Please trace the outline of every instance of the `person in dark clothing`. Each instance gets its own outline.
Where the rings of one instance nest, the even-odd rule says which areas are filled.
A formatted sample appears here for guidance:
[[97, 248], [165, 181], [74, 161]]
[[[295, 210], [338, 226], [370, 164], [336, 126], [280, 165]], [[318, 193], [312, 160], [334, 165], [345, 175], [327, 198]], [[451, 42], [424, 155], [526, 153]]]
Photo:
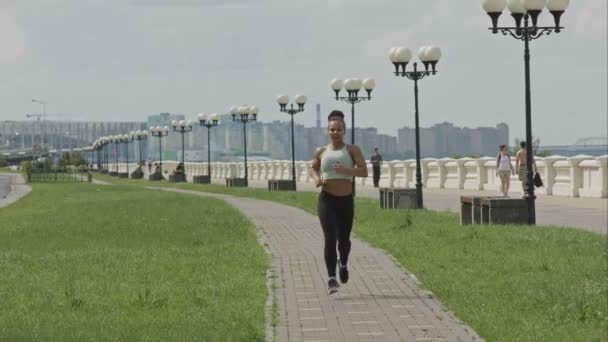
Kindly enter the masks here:
[[370, 159], [372, 165], [373, 177], [373, 183], [376, 188], [379, 186], [379, 181], [381, 172], [382, 158], [381, 153], [380, 155], [378, 147], [375, 147], [372, 155]]

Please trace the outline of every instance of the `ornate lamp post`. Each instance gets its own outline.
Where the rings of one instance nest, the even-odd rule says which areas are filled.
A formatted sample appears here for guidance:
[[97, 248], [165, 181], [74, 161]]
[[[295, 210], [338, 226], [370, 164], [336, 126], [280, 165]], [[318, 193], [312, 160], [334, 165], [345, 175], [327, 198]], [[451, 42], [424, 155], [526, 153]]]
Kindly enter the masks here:
[[414, 81], [415, 115], [415, 138], [416, 160], [416, 186], [417, 208], [423, 208], [422, 178], [421, 174], [420, 155], [419, 113], [418, 92], [418, 81], [428, 76], [436, 75], [436, 66], [441, 56], [441, 51], [438, 47], [430, 46], [422, 46], [418, 52], [418, 57], [424, 66], [424, 70], [418, 70], [418, 62], [413, 62], [413, 71], [406, 71], [407, 64], [411, 61], [412, 55], [410, 49], [403, 47], [394, 47], [389, 50], [389, 57], [395, 68], [395, 75], [407, 78]]
[[100, 140], [99, 138], [95, 140], [92, 146], [93, 150], [96, 151], [97, 162], [97, 166], [98, 172], [101, 172], [101, 167], [102, 169], [101, 162], [101, 150], [102, 146], [101, 145]]
[[151, 180], [161, 180], [163, 179], [162, 172], [162, 138], [168, 136], [168, 127], [164, 127], [156, 126], [157, 127], [152, 127], [150, 128], [150, 132], [153, 137], [157, 137], [159, 142], [159, 170], [160, 170], [159, 174], [156, 174], [156, 169], [154, 174], [149, 176], [150, 181]]
[[129, 150], [128, 145], [129, 147], [129, 142], [131, 141], [130, 136], [125, 134], [126, 135], [119, 136], [120, 138], [120, 142], [125, 144], [126, 165], [126, 178], [129, 178], [129, 161], [128, 157], [129, 155]]
[[295, 101], [299, 108], [295, 109], [293, 103], [287, 108], [289, 101], [289, 97], [286, 95], [280, 95], [277, 99], [281, 112], [289, 114], [291, 118], [291, 141], [292, 163], [292, 190], [296, 192], [296, 179], [295, 156], [295, 150], [294, 127], [294, 115], [300, 112], [304, 112], [304, 106], [307, 100], [306, 96], [302, 95], [295, 95]]
[[[335, 93], [335, 99], [347, 102], [351, 104], [351, 144], [355, 144], [355, 104], [361, 102], [371, 100], [371, 93], [376, 85], [375, 81], [372, 79], [366, 79], [362, 81], [356, 78], [348, 79], [343, 81], [339, 79], [333, 79], [330, 84]], [[368, 96], [359, 97], [359, 91], [364, 88], [366, 91]], [[347, 96], [340, 96], [339, 94], [342, 88], [346, 89], [347, 93]]]
[[[499, 32], [506, 36], [508, 35], [524, 42], [525, 101], [526, 143], [527, 166], [525, 192], [528, 210], [528, 224], [534, 225], [536, 221], [535, 216], [535, 201], [532, 164], [533, 164], [531, 109], [530, 68], [530, 53], [529, 44], [531, 40], [537, 39], [544, 35], [549, 35], [554, 32], [558, 33], [564, 28], [560, 26], [560, 18], [569, 5], [569, 0], [482, 0], [482, 6], [492, 20], [492, 26], [490, 30], [495, 34]], [[507, 6], [515, 22], [515, 27], [498, 27], [498, 19]], [[545, 6], [554, 18], [554, 26], [537, 26], [537, 20]]]
[[257, 121], [258, 109], [254, 106], [242, 106], [238, 107], [234, 106], [235, 107], [231, 107], [230, 112], [232, 116], [233, 122], [238, 122], [240, 121], [243, 125], [243, 133], [244, 155], [244, 182], [243, 186], [248, 186], [248, 179], [247, 156], [247, 146], [246, 125], [251, 122]]
[[137, 131], [131, 131], [130, 134], [130, 138], [133, 142], [133, 140], [137, 140], [138, 142], [138, 155], [139, 161], [138, 163], [140, 166], [143, 165], [142, 152], [141, 142], [147, 139], [148, 133], [148, 132], [144, 130], [144, 131], [139, 130]]
[[207, 176], [210, 184], [211, 182], [211, 171], [210, 158], [211, 152], [210, 154], [211, 149], [210, 142], [210, 131], [212, 127], [216, 127], [219, 122], [219, 115], [214, 113], [208, 117], [203, 113], [199, 113], [197, 118], [201, 127], [207, 127], [207, 136], [208, 158], [208, 172]]
[[35, 99], [32, 99], [32, 102], [35, 103], [41, 104], [43, 107], [43, 111], [42, 118], [43, 116], [42, 127], [42, 146], [43, 154], [46, 147], [46, 102]]
[[185, 121], [187, 120], [180, 120], [179, 122], [173, 119], [172, 123], [173, 131], [181, 134], [182, 155], [181, 162], [181, 167], [183, 167], [183, 170], [179, 170], [179, 165], [175, 172], [174, 181], [177, 182], [186, 182], [185, 165], [185, 134], [192, 131], [193, 126], [193, 122], [191, 120]]
[[142, 149], [141, 144], [142, 140], [146, 140], [148, 135], [147, 131], [137, 130], [139, 131], [131, 131], [129, 135], [129, 140], [133, 141], [136, 140], [138, 141], [138, 166], [134, 172], [129, 177], [138, 179], [142, 178], [144, 174], [142, 169], [144, 164], [142, 158]]
[[177, 121], [178, 120], [173, 120], [171, 124], [174, 132], [177, 132], [181, 134], [182, 155], [181, 162], [183, 165], [185, 161], [185, 141], [184, 134], [192, 131], [193, 123], [191, 120], [185, 121], [187, 120], [183, 120]]
[[110, 138], [109, 136], [105, 136], [101, 138], [102, 149], [103, 147], [104, 151], [105, 169], [105, 172], [103, 173], [109, 173], [109, 148]]
[[119, 135], [113, 135], [115, 136], [111, 136], [111, 142], [114, 143], [115, 161], [115, 172], [114, 170], [111, 174], [115, 176], [118, 176], [118, 157], [119, 153], [118, 146], [122, 141], [122, 137]]
[[[330, 84], [335, 94], [335, 99], [347, 102], [351, 104], [351, 144], [355, 144], [355, 104], [363, 101], [367, 101], [371, 100], [371, 93], [376, 85], [375, 80], [371, 79], [366, 79], [362, 81], [356, 78], [351, 78], [344, 81], [337, 79], [333, 79]], [[361, 89], [365, 89], [367, 93], [367, 97], [359, 97], [359, 92]], [[343, 86], [347, 92], [347, 96], [340, 96], [339, 94]], [[352, 182], [353, 196], [355, 193], [355, 180], [353, 176]]]

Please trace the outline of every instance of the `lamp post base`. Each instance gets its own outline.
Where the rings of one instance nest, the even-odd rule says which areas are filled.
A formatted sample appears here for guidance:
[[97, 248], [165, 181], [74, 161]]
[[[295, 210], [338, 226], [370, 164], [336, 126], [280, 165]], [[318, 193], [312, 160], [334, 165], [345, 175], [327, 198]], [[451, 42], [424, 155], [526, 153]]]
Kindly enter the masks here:
[[229, 187], [248, 187], [248, 180], [245, 178], [239, 178], [233, 177], [235, 178], [226, 178], [226, 186]]
[[176, 183], [186, 182], [186, 174], [184, 173], [175, 173], [170, 175], [169, 176], [169, 182]]
[[196, 184], [211, 184], [211, 177], [207, 175], [199, 175], [197, 176], [193, 176], [193, 183]]
[[389, 187], [385, 188], [379, 188], [379, 196], [380, 208], [387, 209], [421, 209], [418, 205], [416, 189], [406, 188], [400, 188]]
[[292, 181], [294, 180], [268, 180], [268, 191], [296, 191], [296, 184]]
[[161, 173], [153, 173], [149, 175], [149, 181], [160, 181], [164, 179]]

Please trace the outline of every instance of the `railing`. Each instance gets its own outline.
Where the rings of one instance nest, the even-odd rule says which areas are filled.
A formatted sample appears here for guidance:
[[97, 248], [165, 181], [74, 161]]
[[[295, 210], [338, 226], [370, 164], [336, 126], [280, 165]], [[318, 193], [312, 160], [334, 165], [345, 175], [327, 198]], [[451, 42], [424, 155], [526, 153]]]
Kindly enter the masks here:
[[69, 183], [88, 182], [92, 182], [92, 174], [85, 170], [54, 170], [34, 169], [30, 169], [27, 174], [27, 183]]
[[[608, 198], [608, 155], [597, 157], [581, 155], [572, 157], [552, 156], [544, 158], [536, 157], [536, 165], [545, 185], [535, 192], [540, 195], [578, 197], [587, 197]], [[496, 174], [496, 158], [484, 157], [479, 159], [465, 158], [458, 159], [446, 158], [439, 159], [427, 158], [421, 160], [422, 181], [425, 188], [432, 189], [461, 189], [499, 191], [500, 181]], [[415, 188], [415, 159], [390, 161], [383, 163], [381, 170], [380, 187], [391, 187]], [[282, 160], [278, 161], [248, 162], [250, 180], [266, 180], [291, 179], [291, 161]], [[244, 167], [242, 162], [215, 162], [210, 166], [213, 179], [244, 177]], [[296, 177], [298, 182], [313, 182], [308, 173], [312, 161], [296, 161]], [[195, 175], [207, 175], [207, 163], [186, 163], [186, 174], [190, 182]], [[368, 162], [369, 174], [368, 178], [357, 178], [357, 184], [364, 186], [373, 186], [371, 164]], [[520, 182], [516, 174], [511, 176], [511, 193], [523, 192]], [[163, 173], [170, 174], [178, 165], [178, 161], [163, 161]], [[119, 164], [118, 170], [125, 168], [125, 164]], [[115, 166], [110, 165], [110, 171]]]

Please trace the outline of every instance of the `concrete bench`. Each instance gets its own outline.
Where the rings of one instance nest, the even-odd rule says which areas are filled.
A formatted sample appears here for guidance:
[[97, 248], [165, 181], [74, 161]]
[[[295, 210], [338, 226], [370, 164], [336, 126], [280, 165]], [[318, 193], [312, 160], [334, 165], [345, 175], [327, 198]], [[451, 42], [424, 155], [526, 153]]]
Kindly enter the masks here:
[[200, 175], [196, 176], [193, 176], [193, 183], [196, 184], [211, 184], [211, 180], [210, 176], [206, 175]]
[[161, 173], [151, 173], [153, 174], [149, 174], [149, 181], [159, 181], [163, 180], [163, 177]]
[[235, 178], [226, 178], [226, 186], [229, 187], [247, 187], [248, 185], [248, 180], [245, 178], [239, 178], [233, 177]]
[[527, 204], [524, 199], [516, 198], [509, 198], [493, 196], [461, 196], [460, 200], [461, 202], [460, 225], [495, 224], [527, 224]]
[[144, 174], [141, 168], [142, 167], [138, 167], [131, 173], [130, 178], [133, 179], [139, 179], [143, 178]]
[[418, 208], [417, 202], [416, 189], [402, 188], [386, 187], [388, 188], [379, 188], [380, 207], [384, 209], [401, 209]]
[[295, 191], [295, 185], [293, 181], [291, 180], [268, 180], [268, 191]]
[[522, 198], [500, 198], [496, 197], [494, 198], [483, 198], [481, 201], [481, 220], [482, 224], [528, 224], [528, 213], [526, 200]]
[[186, 182], [186, 175], [187, 174], [179, 172], [181, 173], [174, 173], [169, 175], [169, 182], [173, 182], [177, 183], [182, 182]]

